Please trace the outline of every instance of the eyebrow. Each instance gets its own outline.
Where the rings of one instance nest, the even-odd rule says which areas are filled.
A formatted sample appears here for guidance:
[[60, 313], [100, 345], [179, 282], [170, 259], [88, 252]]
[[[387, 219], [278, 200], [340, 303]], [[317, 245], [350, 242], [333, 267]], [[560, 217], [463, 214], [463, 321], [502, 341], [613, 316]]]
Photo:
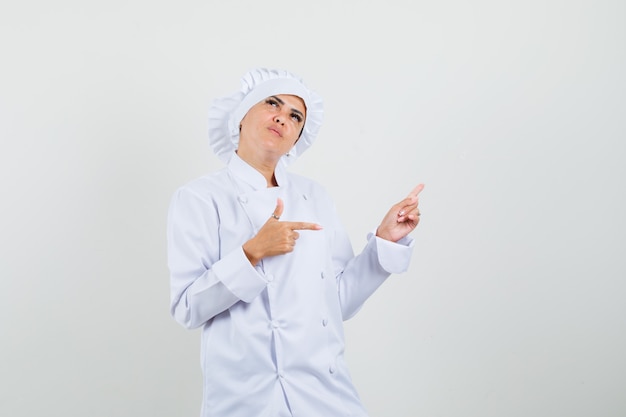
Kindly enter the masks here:
[[[292, 108], [291, 110], [296, 113], [298, 113], [304, 120], [304, 114], [299, 110], [295, 108]], [[275, 96], [269, 96], [279, 102], [282, 106], [283, 105], [285, 104], [283, 100]]]

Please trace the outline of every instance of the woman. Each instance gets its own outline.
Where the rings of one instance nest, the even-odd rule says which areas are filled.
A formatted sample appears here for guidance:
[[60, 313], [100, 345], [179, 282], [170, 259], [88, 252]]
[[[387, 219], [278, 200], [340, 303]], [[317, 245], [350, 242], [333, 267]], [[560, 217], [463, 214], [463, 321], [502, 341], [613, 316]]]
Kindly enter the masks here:
[[310, 180], [287, 172], [286, 165], [311, 145], [322, 122], [322, 100], [297, 77], [287, 71], [255, 69], [243, 76], [241, 91], [213, 103], [208, 121], [211, 147], [227, 165], [223, 169], [195, 180], [178, 189], [172, 199], [168, 220], [168, 262], [171, 273], [171, 313], [176, 320], [187, 328], [202, 327], [201, 361], [204, 380], [202, 417], [366, 416], [366, 412], [353, 386], [343, 357], [344, 341], [342, 321], [352, 317], [375, 290], [392, 273], [404, 272], [408, 266], [414, 240], [407, 236], [419, 223], [418, 195], [424, 185], [418, 185], [407, 198], [392, 207], [358, 256], [354, 256], [350, 242], [328, 195], [321, 186]]

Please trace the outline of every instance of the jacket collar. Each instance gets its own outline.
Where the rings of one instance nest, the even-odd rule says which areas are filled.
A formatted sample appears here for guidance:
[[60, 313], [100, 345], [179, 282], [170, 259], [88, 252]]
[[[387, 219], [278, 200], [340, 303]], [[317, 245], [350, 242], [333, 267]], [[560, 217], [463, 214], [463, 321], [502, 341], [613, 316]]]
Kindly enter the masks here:
[[[265, 177], [257, 170], [242, 159], [234, 152], [228, 163], [228, 170], [238, 179], [250, 185], [254, 190], [258, 190], [268, 188]], [[287, 183], [287, 173], [282, 161], [279, 161], [275, 169], [274, 174], [279, 187], [284, 187]]]

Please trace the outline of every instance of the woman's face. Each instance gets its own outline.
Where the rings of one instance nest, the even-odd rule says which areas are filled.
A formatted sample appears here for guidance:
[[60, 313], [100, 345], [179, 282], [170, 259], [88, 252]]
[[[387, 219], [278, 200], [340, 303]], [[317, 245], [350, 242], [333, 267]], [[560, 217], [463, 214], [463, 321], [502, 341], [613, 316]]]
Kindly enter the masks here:
[[306, 114], [306, 108], [303, 101], [300, 97], [292, 95], [277, 95], [269, 97], [253, 106], [244, 117], [241, 122], [240, 139], [238, 153], [245, 161], [247, 156], [251, 156], [255, 159], [269, 157], [277, 160], [291, 149], [296, 142], [304, 126]]

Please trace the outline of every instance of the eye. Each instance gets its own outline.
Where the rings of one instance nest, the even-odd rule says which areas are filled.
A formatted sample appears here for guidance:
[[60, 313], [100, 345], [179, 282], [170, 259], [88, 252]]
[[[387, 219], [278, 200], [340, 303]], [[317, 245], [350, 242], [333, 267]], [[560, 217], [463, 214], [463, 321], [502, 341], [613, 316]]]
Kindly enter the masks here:
[[268, 98], [267, 100], [266, 98], [266, 103], [274, 107], [278, 107], [279, 105], [279, 104], [276, 100], [272, 98]]
[[299, 123], [303, 122], [302, 121], [302, 117], [299, 114], [295, 113], [292, 113], [290, 116], [292, 119]]

